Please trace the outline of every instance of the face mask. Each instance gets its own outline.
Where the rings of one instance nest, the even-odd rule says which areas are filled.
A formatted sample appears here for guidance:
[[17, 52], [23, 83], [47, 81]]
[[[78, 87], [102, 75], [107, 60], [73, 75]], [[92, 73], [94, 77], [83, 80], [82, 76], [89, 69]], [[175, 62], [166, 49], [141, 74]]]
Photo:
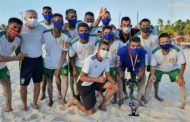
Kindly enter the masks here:
[[113, 38], [113, 33], [107, 33], [109, 34], [104, 34], [104, 36], [103, 36], [105, 40], [112, 40]]
[[151, 33], [151, 31], [150, 27], [143, 27], [145, 28], [141, 28], [141, 31], [145, 33]]
[[104, 59], [108, 57], [108, 51], [104, 50], [100, 50], [100, 52], [99, 52], [101, 57]]
[[17, 31], [12, 28], [10, 28], [9, 30], [8, 28], [8, 33], [12, 36], [10, 37], [15, 37], [20, 35], [20, 32]]
[[46, 15], [42, 14], [45, 20], [47, 21], [51, 21], [52, 17], [53, 17], [52, 13], [50, 13]]
[[90, 34], [88, 33], [79, 33], [79, 37], [84, 40], [90, 39], [89, 38]]
[[127, 34], [131, 32], [131, 27], [123, 27], [122, 29], [123, 33]]
[[28, 18], [26, 22], [30, 27], [36, 27], [38, 23], [38, 19], [32, 19], [34, 18], [30, 19], [32, 18]]
[[68, 21], [69, 25], [75, 27], [75, 26], [77, 23], [77, 19], [68, 19]]
[[92, 24], [92, 22], [86, 22], [86, 23], [90, 28]]
[[53, 22], [54, 27], [58, 29], [59, 30], [61, 30], [63, 26], [63, 21], [55, 21], [57, 22]]
[[134, 48], [136, 49], [129, 48], [131, 54], [133, 55], [137, 55], [139, 51], [139, 48]]
[[164, 50], [168, 51], [171, 45], [171, 43], [167, 44], [160, 45], [160, 47]]
[[111, 20], [110, 18], [104, 18], [103, 20], [102, 18], [102, 23], [105, 25], [109, 25], [109, 24]]

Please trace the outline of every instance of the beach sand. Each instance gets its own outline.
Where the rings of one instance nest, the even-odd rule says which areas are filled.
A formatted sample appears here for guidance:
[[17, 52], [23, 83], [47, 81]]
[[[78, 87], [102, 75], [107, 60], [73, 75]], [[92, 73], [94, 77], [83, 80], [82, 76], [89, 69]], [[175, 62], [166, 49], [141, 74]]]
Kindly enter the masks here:
[[[11, 74], [12, 90], [13, 95], [12, 100], [13, 112], [7, 113], [3, 112], [4, 100], [2, 93], [2, 87], [0, 84], [0, 121], [3, 122], [50, 122], [109, 122], [161, 122], [159, 121], [166, 122], [190, 122], [190, 62], [189, 49], [184, 49], [187, 59], [187, 68], [184, 77], [186, 82], [187, 100], [187, 105], [184, 110], [178, 108], [177, 105], [179, 105], [179, 95], [178, 91], [179, 91], [178, 87], [175, 83], [171, 83], [168, 77], [164, 76], [160, 85], [159, 94], [164, 98], [164, 102], [160, 103], [154, 97], [154, 93], [152, 88], [149, 100], [150, 100], [146, 107], [139, 107], [139, 111], [140, 117], [134, 117], [128, 116], [130, 109], [128, 105], [129, 99], [124, 101], [124, 104], [119, 108], [117, 104], [114, 105], [108, 102], [107, 107], [107, 111], [105, 112], [99, 110], [93, 115], [87, 116], [80, 111], [75, 106], [68, 109], [65, 107], [59, 104], [59, 101], [57, 97], [57, 90], [54, 82], [54, 103], [52, 107], [48, 107], [47, 102], [48, 104], [48, 98], [44, 100], [39, 102], [40, 107], [38, 111], [32, 108], [33, 93], [33, 82], [30, 82], [30, 85], [28, 87], [28, 106], [29, 110], [26, 112], [22, 112], [22, 104], [20, 96], [19, 71], [18, 62], [12, 62], [7, 64]], [[70, 87], [68, 93], [66, 100], [68, 101], [71, 96]], [[96, 108], [101, 100], [101, 98], [98, 98], [98, 102]]]

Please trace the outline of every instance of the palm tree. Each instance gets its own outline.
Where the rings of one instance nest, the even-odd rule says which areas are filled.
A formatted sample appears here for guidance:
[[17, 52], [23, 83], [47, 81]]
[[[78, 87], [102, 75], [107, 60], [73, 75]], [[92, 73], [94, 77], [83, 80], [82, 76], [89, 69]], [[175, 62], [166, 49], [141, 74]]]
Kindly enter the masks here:
[[0, 30], [1, 29], [5, 30], [6, 29], [6, 25], [5, 24], [1, 24], [0, 26]]
[[160, 29], [161, 30], [162, 30], [164, 26], [163, 21], [160, 17], [158, 20], [158, 23], [157, 23]]

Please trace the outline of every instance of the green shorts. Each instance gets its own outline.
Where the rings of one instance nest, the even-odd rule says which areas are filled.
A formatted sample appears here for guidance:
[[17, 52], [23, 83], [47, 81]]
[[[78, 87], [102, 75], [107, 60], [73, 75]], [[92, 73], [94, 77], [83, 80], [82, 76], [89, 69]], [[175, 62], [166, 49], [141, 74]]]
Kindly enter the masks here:
[[117, 76], [116, 72], [116, 68], [114, 67], [110, 67], [110, 74], [112, 77], [116, 77]]
[[7, 67], [3, 67], [5, 68], [0, 69], [0, 80], [9, 80], [10, 79], [10, 75], [9, 71]]
[[[56, 69], [49, 69], [45, 68], [45, 74], [47, 78], [47, 79], [52, 80], [53, 80], [54, 73]], [[68, 65], [67, 65], [63, 67], [62, 66], [60, 73], [60, 75], [65, 76], [69, 75], [68, 74]]]
[[180, 69], [175, 69], [175, 70], [168, 72], [166, 72], [158, 70], [155, 71], [156, 81], [159, 82], [160, 82], [163, 74], [167, 74], [169, 77], [171, 82], [175, 82], [177, 77], [180, 75]]
[[77, 76], [76, 79], [77, 80], [82, 70], [82, 67], [75, 66], [77, 72]]

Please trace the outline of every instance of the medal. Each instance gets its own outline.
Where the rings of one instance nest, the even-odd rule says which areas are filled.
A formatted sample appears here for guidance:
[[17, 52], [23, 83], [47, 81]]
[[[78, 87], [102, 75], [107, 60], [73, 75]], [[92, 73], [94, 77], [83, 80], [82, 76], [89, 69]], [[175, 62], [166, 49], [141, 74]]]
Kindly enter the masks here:
[[135, 71], [135, 66], [137, 62], [138, 54], [135, 56], [135, 61], [133, 63], [132, 55], [130, 54], [131, 63], [133, 68], [133, 71]]

